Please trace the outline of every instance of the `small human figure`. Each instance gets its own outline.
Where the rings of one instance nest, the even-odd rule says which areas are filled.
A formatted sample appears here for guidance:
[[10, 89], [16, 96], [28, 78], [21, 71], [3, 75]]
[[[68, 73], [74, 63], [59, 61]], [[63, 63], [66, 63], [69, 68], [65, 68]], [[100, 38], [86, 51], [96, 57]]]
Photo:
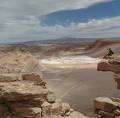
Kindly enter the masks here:
[[108, 56], [112, 56], [114, 53], [111, 48], [107, 49], [108, 51], [107, 57]]

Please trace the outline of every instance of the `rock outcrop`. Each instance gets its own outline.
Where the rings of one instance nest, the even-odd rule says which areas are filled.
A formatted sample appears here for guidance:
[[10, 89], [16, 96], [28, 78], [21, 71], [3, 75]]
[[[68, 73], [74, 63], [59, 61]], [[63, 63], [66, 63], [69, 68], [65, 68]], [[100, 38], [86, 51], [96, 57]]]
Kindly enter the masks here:
[[114, 79], [117, 83], [117, 88], [120, 89], [120, 57], [118, 56], [113, 57], [115, 56], [112, 57], [112, 58], [105, 60], [107, 59], [105, 59], [98, 64], [98, 70], [101, 71], [110, 71], [114, 73], [113, 75], [115, 75], [113, 77]]
[[[120, 98], [112, 98], [102, 97], [98, 97], [100, 98], [97, 98], [94, 100], [94, 104], [95, 112], [97, 118], [120, 118]], [[98, 64], [98, 68], [96, 68], [100, 71], [110, 71], [114, 73], [114, 77], [113, 75], [115, 81], [117, 82], [117, 88], [120, 89], [120, 57], [118, 54], [117, 56], [113, 56], [108, 59], [105, 59]]]
[[11, 80], [12, 76], [11, 74], [9, 78], [7, 74], [7, 78], [9, 79], [9, 82], [5, 80], [4, 82], [4, 77], [2, 74], [2, 80], [0, 83], [0, 118], [89, 118], [82, 114], [73, 110], [68, 103], [64, 103], [60, 101], [62, 100], [56, 100], [55, 97], [54, 93], [49, 90], [46, 85], [46, 82], [43, 81], [40, 76], [32, 73], [33, 74], [25, 74], [21, 76], [21, 79], [16, 78], [12, 79]]
[[94, 102], [94, 106], [96, 115], [97, 118], [116, 118], [120, 117], [120, 98], [112, 98], [102, 97], [98, 97], [100, 98], [96, 98]]

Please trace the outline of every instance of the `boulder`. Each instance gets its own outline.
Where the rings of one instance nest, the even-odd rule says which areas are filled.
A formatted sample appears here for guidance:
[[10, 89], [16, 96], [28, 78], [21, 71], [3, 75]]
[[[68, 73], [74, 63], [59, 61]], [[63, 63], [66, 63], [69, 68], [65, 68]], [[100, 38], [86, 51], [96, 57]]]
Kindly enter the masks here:
[[97, 118], [113, 118], [120, 117], [120, 105], [119, 107], [120, 103], [120, 102], [118, 98], [110, 98], [112, 99], [105, 97], [98, 97], [100, 98], [96, 98], [94, 102], [95, 114], [97, 114]]
[[70, 105], [67, 103], [62, 103], [62, 114], [63, 116], [69, 113], [73, 113], [69, 110], [71, 110]]
[[99, 111], [100, 110], [111, 113], [113, 110], [116, 110], [117, 106], [118, 105], [109, 98], [105, 97], [99, 97], [95, 99], [94, 104], [95, 108], [95, 112]]
[[49, 91], [49, 93], [47, 95], [47, 101], [50, 103], [55, 103], [55, 94], [53, 92]]
[[45, 115], [62, 115], [62, 107], [60, 103], [55, 103], [51, 104], [47, 102], [44, 102], [42, 106], [43, 113], [43, 117]]

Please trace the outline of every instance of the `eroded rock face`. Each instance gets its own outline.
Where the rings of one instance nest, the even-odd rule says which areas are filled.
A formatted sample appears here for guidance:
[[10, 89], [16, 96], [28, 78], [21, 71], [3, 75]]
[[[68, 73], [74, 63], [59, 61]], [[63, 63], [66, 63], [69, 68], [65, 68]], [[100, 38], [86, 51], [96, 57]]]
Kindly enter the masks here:
[[103, 118], [115, 118], [120, 117], [120, 99], [119, 98], [115, 99], [117, 98], [114, 98], [101, 97], [97, 98], [96, 98], [94, 102], [95, 113], [97, 114], [97, 118], [100, 118], [98, 117]]
[[39, 75], [33, 73], [31, 74], [26, 74], [22, 75], [22, 79], [18, 80], [16, 78], [14, 82], [13, 80], [15, 79], [11, 79], [12, 77], [11, 76], [6, 78], [10, 78], [8, 83], [5, 78], [5, 82], [4, 79], [3, 75], [2, 77], [3, 78], [2, 81], [0, 83], [0, 118], [88, 118], [82, 114], [71, 109], [69, 104], [67, 103], [63, 103], [60, 101], [55, 99], [54, 93], [50, 91], [49, 90], [46, 86], [45, 82], [43, 81]]
[[106, 60], [101, 61], [98, 65], [97, 69], [99, 70], [97, 71], [110, 71], [114, 73], [113, 79], [114, 77], [114, 79], [117, 83], [117, 88], [120, 89], [120, 57], [118, 58], [119, 57], [116, 58], [115, 56], [114, 58]]
[[[95, 113], [97, 118], [120, 118], [120, 98], [112, 98], [102, 97], [98, 97], [100, 98], [96, 98], [94, 101], [94, 103]], [[120, 56], [118, 55], [119, 56], [114, 56], [110, 58], [106, 59], [102, 61], [98, 64], [98, 68], [96, 68], [100, 71], [110, 71], [114, 73], [113, 79], [114, 77], [114, 79], [117, 83], [117, 88], [120, 89]]]
[[[98, 71], [110, 71], [115, 73], [119, 73], [120, 71], [120, 64], [118, 63], [117, 65], [117, 62], [113, 62], [112, 64], [111, 60], [102, 60], [100, 63], [99, 62], [97, 67]], [[116, 64], [115, 65], [115, 63], [116, 63]]]

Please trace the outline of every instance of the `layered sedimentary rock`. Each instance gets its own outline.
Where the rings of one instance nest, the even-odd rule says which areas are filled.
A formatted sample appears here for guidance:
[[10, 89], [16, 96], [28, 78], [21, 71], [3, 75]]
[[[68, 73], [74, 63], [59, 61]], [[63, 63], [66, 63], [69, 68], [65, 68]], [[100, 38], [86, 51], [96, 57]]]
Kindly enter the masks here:
[[115, 57], [110, 58], [112, 59], [106, 59], [108, 60], [105, 59], [98, 64], [98, 70], [101, 71], [109, 71], [113, 72], [114, 77], [113, 75], [113, 77], [116, 82], [117, 82], [117, 88], [120, 89], [120, 57], [119, 56], [115, 56]]
[[[96, 98], [94, 101], [94, 103], [95, 113], [97, 118], [120, 118], [120, 98], [112, 98], [102, 97], [98, 97], [100, 98]], [[120, 89], [120, 58], [118, 54], [117, 56], [113, 56], [109, 58], [105, 59], [98, 64], [98, 70], [101, 71], [110, 71], [114, 73], [113, 79], [114, 77], [114, 79], [117, 83], [117, 88]]]
[[43, 81], [40, 76], [32, 73], [33, 74], [26, 74], [22, 75], [21, 79], [16, 78], [12, 79], [11, 80], [12, 76], [11, 73], [9, 79], [8, 76], [10, 75], [6, 75], [9, 80], [9, 82], [5, 80], [6, 81], [3, 81], [6, 76], [4, 75], [1, 76], [2, 80], [0, 83], [0, 118], [87, 118], [87, 117], [80, 113], [73, 110], [68, 103], [64, 103], [60, 101], [62, 100], [56, 100], [55, 97], [54, 93], [50, 91], [49, 90], [46, 86], [46, 82]]
[[94, 103], [95, 113], [97, 114], [96, 117], [99, 118], [119, 118], [120, 116], [120, 99], [118, 98], [111, 98], [103, 97], [99, 97], [95, 99]]

